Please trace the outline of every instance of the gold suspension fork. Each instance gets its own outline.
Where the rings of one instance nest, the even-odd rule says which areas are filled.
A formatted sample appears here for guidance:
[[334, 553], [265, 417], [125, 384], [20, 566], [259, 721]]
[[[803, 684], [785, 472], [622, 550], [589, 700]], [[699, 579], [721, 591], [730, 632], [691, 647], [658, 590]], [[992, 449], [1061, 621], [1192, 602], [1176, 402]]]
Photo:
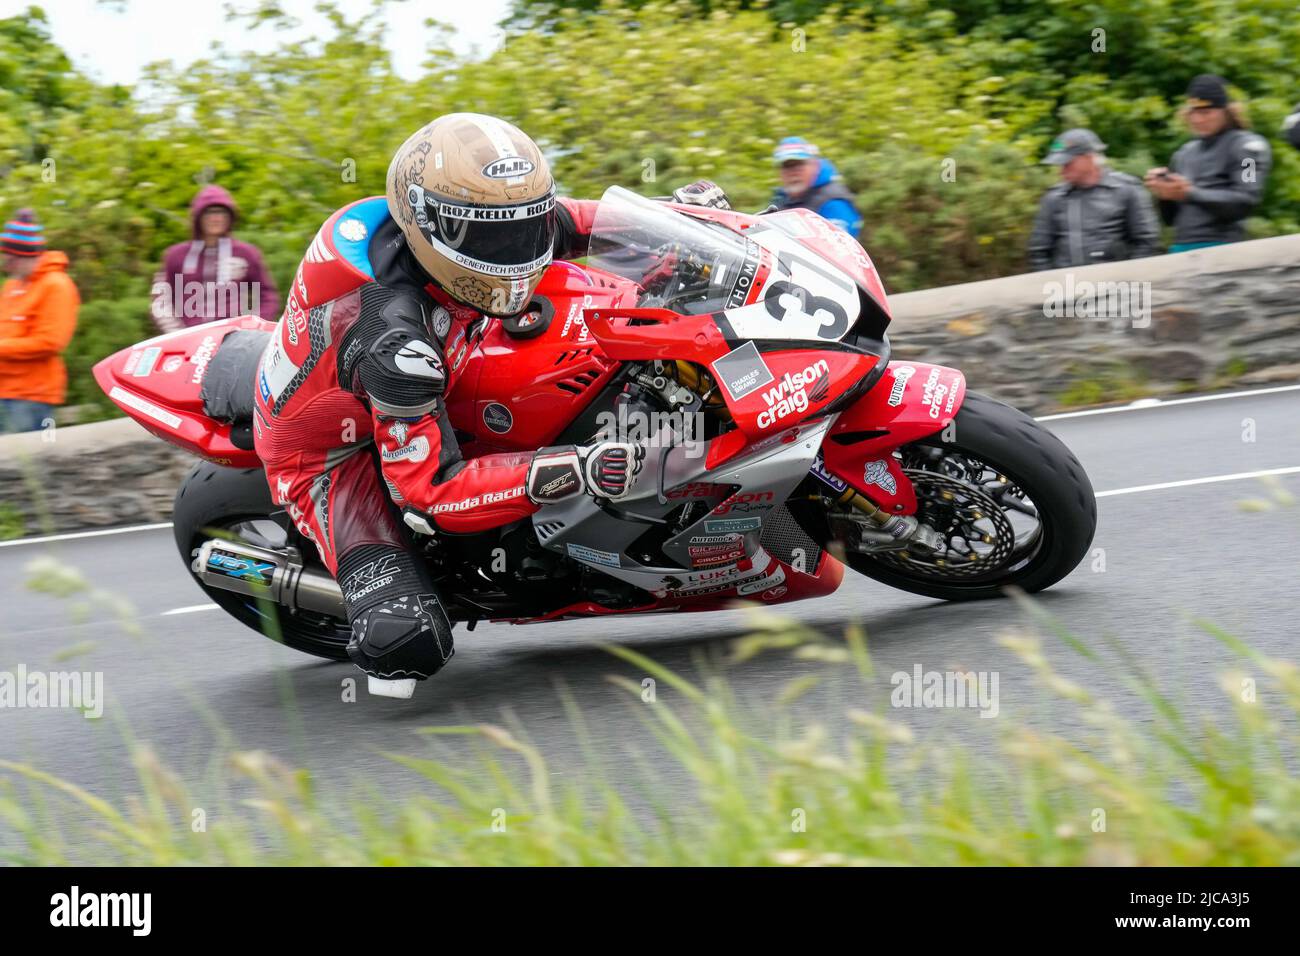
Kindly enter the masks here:
[[838, 504], [847, 504], [859, 511], [876, 524], [884, 534], [897, 541], [917, 544], [932, 551], [941, 551], [947, 547], [939, 533], [927, 525], [922, 525], [915, 516], [889, 514], [850, 486], [834, 500]]

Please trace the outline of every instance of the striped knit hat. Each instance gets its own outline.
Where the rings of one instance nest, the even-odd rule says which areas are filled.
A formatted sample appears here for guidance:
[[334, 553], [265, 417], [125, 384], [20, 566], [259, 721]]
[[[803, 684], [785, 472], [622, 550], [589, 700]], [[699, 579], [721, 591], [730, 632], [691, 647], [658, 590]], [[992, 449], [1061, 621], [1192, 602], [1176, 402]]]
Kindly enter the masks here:
[[18, 256], [36, 256], [42, 254], [46, 247], [43, 228], [36, 220], [32, 209], [25, 208], [17, 211], [13, 219], [6, 223], [3, 232], [0, 236], [0, 252]]

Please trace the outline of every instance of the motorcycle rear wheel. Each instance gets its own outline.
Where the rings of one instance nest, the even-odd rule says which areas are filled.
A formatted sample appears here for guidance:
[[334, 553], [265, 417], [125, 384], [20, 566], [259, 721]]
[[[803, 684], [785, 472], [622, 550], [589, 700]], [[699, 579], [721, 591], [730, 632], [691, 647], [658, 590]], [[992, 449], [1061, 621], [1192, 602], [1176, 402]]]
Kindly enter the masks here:
[[[273, 503], [264, 473], [260, 468], [236, 469], [199, 461], [187, 476], [176, 494], [173, 517], [174, 538], [181, 557], [197, 585], [226, 613], [254, 630], [294, 650], [336, 661], [348, 661], [345, 648], [351, 633], [346, 622], [327, 615], [301, 611], [291, 612], [288, 608], [234, 592], [208, 586], [195, 575], [190, 567], [194, 550], [215, 535], [229, 535], [259, 547], [280, 550], [298, 536], [282, 506]], [[304, 541], [303, 559], [319, 564], [313, 544]]]

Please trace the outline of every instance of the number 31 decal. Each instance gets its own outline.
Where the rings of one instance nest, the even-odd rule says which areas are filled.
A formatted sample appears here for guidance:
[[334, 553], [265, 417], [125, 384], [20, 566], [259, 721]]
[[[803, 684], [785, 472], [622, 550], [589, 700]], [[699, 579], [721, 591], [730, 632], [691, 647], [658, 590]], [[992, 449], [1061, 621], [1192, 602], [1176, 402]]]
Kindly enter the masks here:
[[764, 304], [769, 314], [781, 321], [793, 319], [801, 323], [817, 322], [816, 334], [820, 339], [838, 340], [848, 329], [848, 316], [843, 307], [833, 299], [814, 295], [804, 288], [783, 280], [769, 284], [765, 294]]
[[[764, 297], [764, 304], [768, 313], [779, 321], [795, 321], [799, 326], [816, 323], [816, 336], [823, 339], [838, 340], [847, 332], [850, 324], [848, 314], [841, 302], [827, 296], [815, 294], [803, 285], [783, 279], [768, 284]], [[790, 279], [794, 278], [793, 266], [797, 264], [824, 280], [816, 285], [830, 284], [846, 294], [856, 294], [856, 286], [807, 259], [783, 251], [778, 254], [778, 265]]]

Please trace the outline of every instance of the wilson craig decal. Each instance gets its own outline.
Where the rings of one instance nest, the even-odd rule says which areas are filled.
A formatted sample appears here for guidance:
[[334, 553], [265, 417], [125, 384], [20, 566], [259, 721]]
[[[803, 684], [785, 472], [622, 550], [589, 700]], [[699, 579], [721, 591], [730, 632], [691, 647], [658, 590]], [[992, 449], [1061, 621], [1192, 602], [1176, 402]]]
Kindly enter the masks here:
[[951, 415], [958, 393], [959, 375], [955, 375], [948, 384], [940, 384], [940, 369], [932, 369], [924, 385], [921, 403], [929, 408], [929, 416], [933, 419], [937, 419], [941, 412]]
[[[789, 416], [804, 413], [812, 402], [824, 399], [829, 391], [829, 365], [825, 359], [820, 359], [804, 369], [793, 373], [787, 372], [777, 384], [762, 394], [768, 408], [758, 415], [757, 423], [760, 428], [766, 428], [781, 422]], [[814, 386], [810, 393], [809, 386]]]
[[191, 384], [201, 384], [208, 366], [217, 349], [217, 340], [212, 336], [205, 336], [190, 360], [195, 367], [191, 379]]

